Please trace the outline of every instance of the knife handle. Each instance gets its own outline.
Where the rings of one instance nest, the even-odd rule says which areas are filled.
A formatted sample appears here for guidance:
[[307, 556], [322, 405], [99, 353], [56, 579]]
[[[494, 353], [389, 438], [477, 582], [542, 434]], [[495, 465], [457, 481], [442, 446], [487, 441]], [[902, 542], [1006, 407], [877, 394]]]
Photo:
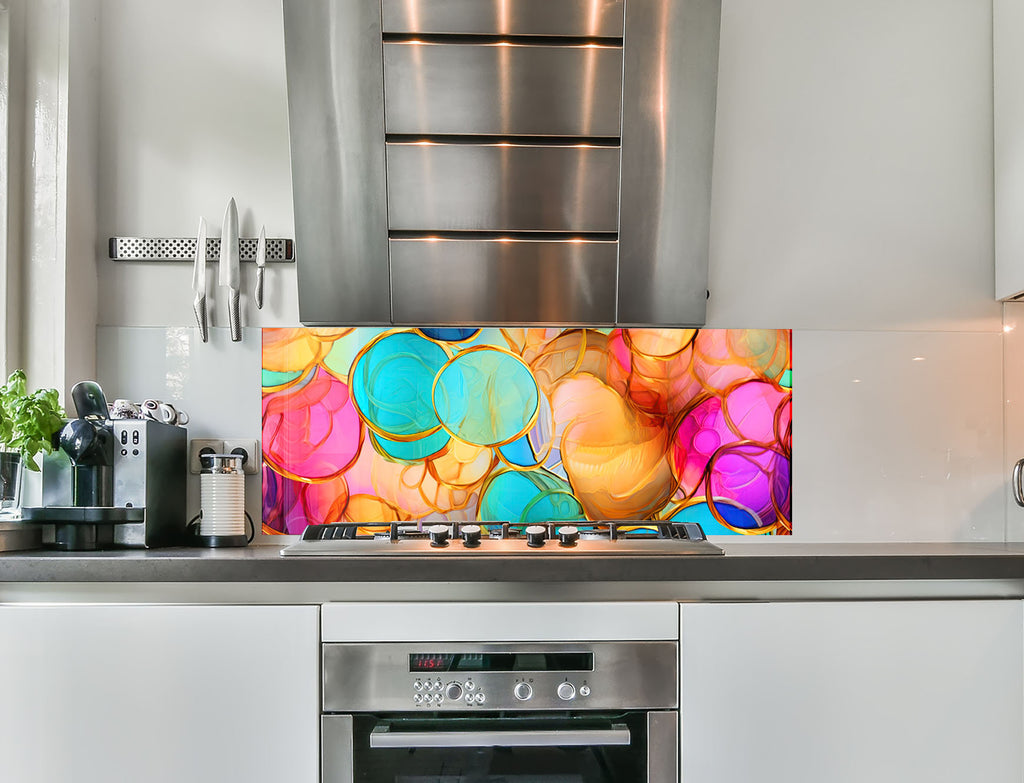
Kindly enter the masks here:
[[208, 342], [208, 327], [206, 307], [206, 297], [197, 294], [193, 302], [194, 310], [202, 342]]
[[256, 271], [256, 279], [254, 295], [254, 301], [257, 309], [262, 309], [263, 304], [264, 282], [264, 267], [260, 266], [257, 266]]
[[241, 342], [240, 307], [240, 292], [236, 289], [230, 290], [229, 311], [229, 323], [232, 342]]

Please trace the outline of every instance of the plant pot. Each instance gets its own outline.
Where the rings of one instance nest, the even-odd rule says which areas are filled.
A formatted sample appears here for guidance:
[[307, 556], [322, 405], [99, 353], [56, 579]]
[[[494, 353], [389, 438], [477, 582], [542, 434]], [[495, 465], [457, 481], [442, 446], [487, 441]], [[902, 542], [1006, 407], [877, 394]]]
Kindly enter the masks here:
[[3, 451], [0, 455], [0, 518], [20, 518], [23, 465], [20, 453]]

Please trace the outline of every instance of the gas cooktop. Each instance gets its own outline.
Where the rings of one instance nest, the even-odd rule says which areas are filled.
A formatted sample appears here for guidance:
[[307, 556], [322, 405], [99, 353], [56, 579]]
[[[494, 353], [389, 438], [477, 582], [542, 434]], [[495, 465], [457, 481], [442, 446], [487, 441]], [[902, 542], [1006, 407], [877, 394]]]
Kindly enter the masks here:
[[708, 542], [700, 525], [692, 522], [616, 521], [579, 523], [551, 522], [528, 525], [514, 525], [507, 522], [422, 524], [393, 522], [387, 525], [363, 526], [351, 523], [312, 525], [306, 528], [300, 541], [281, 549], [281, 556], [346, 556], [363, 555], [386, 556], [478, 556], [535, 555], [539, 556], [608, 555], [722, 555], [722, 549]]

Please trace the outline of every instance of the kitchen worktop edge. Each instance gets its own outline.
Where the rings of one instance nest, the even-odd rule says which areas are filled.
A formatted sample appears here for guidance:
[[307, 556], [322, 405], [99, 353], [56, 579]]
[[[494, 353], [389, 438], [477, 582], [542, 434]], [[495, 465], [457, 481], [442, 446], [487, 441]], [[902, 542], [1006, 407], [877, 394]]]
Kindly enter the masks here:
[[223, 549], [181, 548], [79, 552], [36, 550], [0, 554], [0, 582], [427, 582], [669, 582], [852, 581], [871, 580], [1024, 580], [1024, 543], [977, 542], [965, 543], [861, 543], [839, 544], [775, 542], [721, 543], [725, 556], [542, 556], [490, 557], [472, 554], [462, 557], [280, 557], [280, 545], [253, 545], [245, 548]]

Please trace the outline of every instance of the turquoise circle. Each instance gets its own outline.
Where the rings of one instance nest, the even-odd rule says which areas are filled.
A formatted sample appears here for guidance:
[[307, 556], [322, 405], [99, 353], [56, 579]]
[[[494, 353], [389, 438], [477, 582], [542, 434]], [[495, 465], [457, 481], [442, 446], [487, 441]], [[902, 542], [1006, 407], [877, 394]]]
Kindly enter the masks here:
[[[736, 535], [735, 531], [723, 525], [714, 517], [707, 502], [701, 502], [686, 507], [676, 512], [670, 519], [676, 522], [696, 522], [700, 524], [706, 535]], [[716, 499], [714, 506], [723, 519], [735, 528], [747, 530], [752, 530], [761, 526], [759, 518], [749, 510], [721, 499]]]
[[420, 332], [425, 336], [433, 340], [443, 341], [460, 342], [468, 340], [477, 334], [480, 330], [477, 328], [420, 328]]
[[536, 465], [538, 461], [528, 437], [524, 435], [512, 442], [499, 447], [498, 451], [501, 455], [509, 464], [524, 467], [528, 467]]
[[582, 506], [574, 496], [569, 483], [546, 471], [518, 471], [511, 470], [496, 474], [485, 487], [480, 498], [478, 518], [485, 521], [505, 521], [515, 524], [523, 524], [546, 521], [572, 521], [586, 519]]
[[262, 369], [262, 386], [265, 388], [279, 387], [294, 381], [301, 377], [304, 371], [302, 370], [291, 372], [280, 372]]
[[551, 521], [577, 521], [585, 519], [585, 513], [579, 501], [570, 491], [562, 490], [546, 490], [534, 497], [523, 509], [520, 515], [519, 524], [526, 525]]
[[524, 435], [536, 416], [541, 393], [530, 370], [518, 357], [497, 349], [482, 348], [464, 351], [451, 360], [438, 375], [433, 394], [433, 402], [437, 417], [446, 430], [463, 441], [482, 446], [495, 446], [510, 442]]
[[388, 335], [372, 344], [356, 361], [351, 370], [349, 381], [353, 400], [361, 416], [371, 428], [395, 440], [409, 440], [423, 437], [436, 431], [440, 424], [434, 412], [431, 396], [432, 385], [438, 372], [448, 359], [448, 354], [436, 343], [410, 331]]
[[370, 437], [381, 452], [388, 458], [394, 461], [412, 463], [421, 461], [440, 452], [450, 442], [450, 436], [442, 428], [434, 433], [423, 438], [410, 441], [395, 441], [387, 439], [371, 432]]

